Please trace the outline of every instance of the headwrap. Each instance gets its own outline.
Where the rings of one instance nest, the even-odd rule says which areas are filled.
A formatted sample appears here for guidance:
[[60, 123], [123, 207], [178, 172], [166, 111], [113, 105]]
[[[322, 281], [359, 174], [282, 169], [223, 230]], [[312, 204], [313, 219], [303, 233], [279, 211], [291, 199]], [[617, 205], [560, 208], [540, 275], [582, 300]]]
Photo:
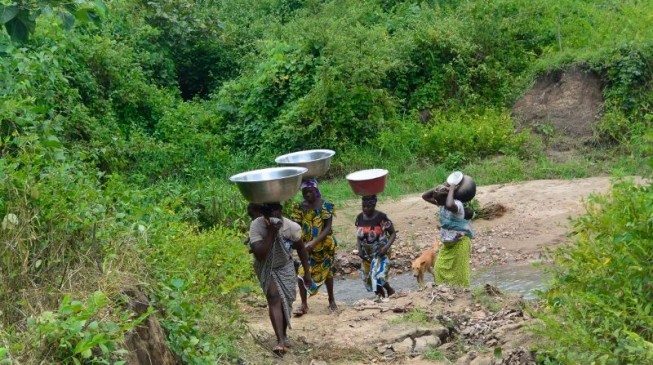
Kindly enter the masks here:
[[317, 180], [314, 178], [310, 178], [302, 181], [300, 188], [300, 189], [309, 188], [315, 188], [316, 192], [316, 196], [317, 198], [321, 198], [321, 194], [319, 189]]
[[378, 200], [376, 195], [370, 195], [366, 196], [363, 196], [362, 199], [362, 204], [365, 205], [370, 205], [374, 206], [376, 205]]

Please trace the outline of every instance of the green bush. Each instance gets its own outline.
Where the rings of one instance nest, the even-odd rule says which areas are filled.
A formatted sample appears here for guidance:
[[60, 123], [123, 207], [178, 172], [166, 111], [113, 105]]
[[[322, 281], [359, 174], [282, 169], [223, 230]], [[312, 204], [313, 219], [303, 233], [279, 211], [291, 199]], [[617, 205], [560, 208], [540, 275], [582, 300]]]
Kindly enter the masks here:
[[636, 185], [631, 182], [624, 181], [615, 183], [611, 194], [605, 196], [595, 196], [588, 202], [588, 213], [575, 221], [573, 243], [555, 251], [554, 281], [545, 296], [546, 306], [541, 316], [543, 323], [537, 331], [548, 339], [539, 352], [540, 356], [550, 363], [576, 364], [585, 363], [615, 364], [633, 363], [644, 364], [653, 362], [653, 242], [651, 233], [653, 229], [653, 193], [651, 185]]
[[163, 310], [162, 326], [166, 329], [168, 341], [172, 349], [185, 363], [194, 364], [219, 363], [221, 359], [237, 356], [235, 341], [243, 330], [241, 313], [237, 305], [239, 295], [252, 291], [256, 286], [246, 246], [242, 244], [242, 236], [237, 232], [224, 228], [209, 230], [199, 234], [186, 225], [175, 223], [166, 224], [164, 228], [154, 223], [145, 229], [148, 243], [154, 251], [151, 260], [158, 283], [155, 295], [155, 304]]
[[653, 44], [649, 42], [642, 44], [635, 45], [630, 42], [614, 50], [606, 51], [599, 59], [591, 61], [591, 66], [604, 76], [607, 86], [604, 93], [607, 103], [611, 108], [615, 108], [629, 116], [640, 116], [644, 114], [653, 112], [650, 80], [653, 76]]
[[501, 154], [514, 155], [523, 155], [525, 151], [525, 143], [528, 139], [526, 132], [515, 133], [513, 122], [506, 111], [488, 109], [482, 112], [451, 113], [438, 118], [426, 133], [420, 151], [421, 156], [428, 156], [432, 161], [444, 164], [452, 168], [480, 158]]
[[547, 6], [510, 0], [487, 3], [481, 2], [462, 2], [456, 6], [416, 4], [408, 2], [394, 8], [389, 29], [394, 34], [396, 51], [400, 60], [388, 73], [386, 86], [400, 99], [405, 110], [422, 110], [426, 109], [489, 105], [501, 106], [515, 95], [520, 74], [526, 71], [533, 60], [555, 40], [552, 29], [547, 28]]
[[229, 134], [229, 144], [251, 151], [258, 151], [260, 145], [272, 145], [278, 150], [290, 150], [327, 147], [337, 149], [344, 147], [348, 141], [367, 141], [374, 137], [394, 112], [394, 101], [382, 87], [382, 79], [386, 70], [394, 62], [387, 46], [389, 41], [371, 4], [352, 3], [347, 7], [329, 3], [290, 21], [276, 37], [263, 43], [259, 64], [239, 78], [227, 84], [219, 93], [216, 100], [223, 115], [221, 122]]
[[[69, 294], [64, 296], [57, 312], [46, 311], [28, 321], [32, 331], [34, 340], [33, 346], [39, 349], [42, 354], [44, 361], [65, 364], [125, 364], [124, 356], [128, 353], [121, 346], [124, 335], [142, 322], [152, 311], [147, 312], [137, 318], [127, 312], [108, 313], [110, 301], [104, 293], [96, 292], [85, 302], [72, 300]], [[120, 306], [113, 308], [114, 312]]]
[[[222, 15], [220, 6], [208, 6], [204, 3], [173, 0], [159, 0], [134, 4], [120, 3], [122, 14], [129, 16], [129, 11], [136, 12], [145, 19], [146, 23], [158, 31], [142, 45], [151, 53], [164, 53], [166, 58], [174, 65], [174, 76], [181, 95], [186, 101], [196, 97], [206, 98], [225, 81], [237, 75], [239, 70], [238, 61], [239, 56], [238, 45], [225, 31], [225, 19]], [[158, 47], [151, 47], [154, 43]]]
[[[107, 252], [103, 249], [113, 246], [107, 242], [120, 242], [118, 232], [125, 229], [116, 217], [124, 212], [116, 211], [116, 206], [109, 195], [105, 195], [99, 188], [100, 184], [95, 171], [59, 149], [45, 147], [31, 138], [19, 138], [21, 148], [15, 157], [7, 156], [0, 161], [0, 191], [3, 197], [3, 217], [9, 213], [16, 217], [15, 224], [0, 231], [3, 242], [12, 242], [12, 244], [0, 246], [0, 254], [3, 265], [0, 296], [5, 312], [0, 318], [7, 323], [19, 320], [25, 313], [27, 303], [20, 299], [21, 289], [32, 283], [38, 283], [38, 287], [61, 287], [68, 279], [66, 271], [78, 265], [85, 266], [87, 262], [102, 261]], [[42, 298], [47, 307], [58, 298], [49, 296]], [[64, 161], [56, 160], [59, 153]]]

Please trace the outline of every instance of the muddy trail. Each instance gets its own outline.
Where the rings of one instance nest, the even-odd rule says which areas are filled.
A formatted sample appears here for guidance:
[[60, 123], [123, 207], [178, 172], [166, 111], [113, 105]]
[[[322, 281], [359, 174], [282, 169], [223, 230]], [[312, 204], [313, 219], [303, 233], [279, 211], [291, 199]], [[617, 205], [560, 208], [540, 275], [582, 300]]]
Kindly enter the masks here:
[[541, 268], [532, 264], [547, 265], [545, 250], [565, 242], [570, 228], [569, 218], [584, 212], [584, 202], [589, 195], [607, 192], [612, 184], [607, 176], [573, 180], [543, 180], [478, 187], [476, 198], [482, 206], [500, 206], [506, 208], [493, 219], [478, 219], [473, 222], [476, 233], [472, 251], [472, 288], [468, 290], [434, 285], [432, 276], [426, 275], [426, 288], [419, 288], [410, 272], [411, 262], [426, 248], [432, 245], [437, 233], [436, 208], [422, 200], [419, 193], [392, 200], [380, 196], [377, 209], [386, 213], [392, 220], [399, 234], [393, 249], [390, 282], [398, 291], [393, 297], [380, 299], [366, 292], [358, 276], [360, 260], [355, 253], [354, 218], [360, 211], [360, 201], [350, 201], [339, 206], [334, 223], [334, 232], [338, 240], [336, 292], [339, 309], [332, 313], [328, 310], [326, 289], [309, 299], [310, 313], [293, 320], [289, 335], [294, 347], [280, 360], [269, 351], [276, 342], [268, 317], [264, 297], [245, 298], [242, 303], [248, 319], [249, 334], [242, 342], [244, 356], [241, 364], [366, 364], [383, 363], [406, 364], [534, 364], [534, 355], [530, 351], [534, 337], [525, 329], [533, 320], [527, 308], [537, 308], [536, 290], [544, 288], [546, 279]]

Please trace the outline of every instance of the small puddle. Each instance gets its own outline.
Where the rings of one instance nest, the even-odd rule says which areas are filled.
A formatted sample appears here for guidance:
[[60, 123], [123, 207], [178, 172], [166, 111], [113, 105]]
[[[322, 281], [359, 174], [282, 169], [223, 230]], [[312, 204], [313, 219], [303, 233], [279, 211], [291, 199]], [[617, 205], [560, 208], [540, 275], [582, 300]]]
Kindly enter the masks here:
[[[537, 299], [537, 290], [545, 290], [548, 276], [544, 271], [544, 267], [531, 264], [496, 266], [472, 272], [472, 288], [488, 284], [495, 286], [505, 293], [521, 294], [525, 299]], [[336, 300], [351, 304], [362, 299], [374, 299], [373, 293], [367, 292], [361, 279], [357, 276], [350, 276], [343, 279], [337, 279], [334, 286], [334, 292]], [[409, 271], [398, 275], [391, 275], [389, 282], [396, 291], [414, 291], [419, 289], [416, 280]], [[426, 282], [433, 282], [433, 276], [427, 273], [424, 278]]]

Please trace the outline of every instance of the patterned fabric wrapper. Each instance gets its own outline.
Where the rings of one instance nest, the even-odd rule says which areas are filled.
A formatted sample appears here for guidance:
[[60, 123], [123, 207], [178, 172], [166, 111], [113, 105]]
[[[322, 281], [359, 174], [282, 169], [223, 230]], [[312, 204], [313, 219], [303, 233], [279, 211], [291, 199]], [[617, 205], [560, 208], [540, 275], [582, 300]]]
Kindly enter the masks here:
[[361, 277], [364, 282], [366, 289], [371, 292], [376, 292], [379, 287], [383, 287], [388, 282], [388, 270], [390, 262], [388, 253], [381, 255], [379, 250], [388, 244], [392, 223], [385, 213], [377, 211], [373, 217], [367, 218], [362, 212], [358, 215], [355, 221], [355, 225], [357, 229], [356, 234], [359, 248], [361, 249], [364, 257], [360, 271]]
[[[309, 295], [315, 295], [328, 278], [332, 278], [335, 269], [333, 265], [335, 261], [335, 253], [337, 242], [335, 238], [330, 232], [323, 241], [317, 242], [313, 249], [308, 255], [308, 261], [310, 268], [311, 277], [313, 284], [309, 290]], [[320, 235], [324, 227], [326, 221], [332, 218], [335, 212], [333, 204], [325, 201], [319, 209], [304, 209], [300, 203], [294, 205], [291, 219], [299, 224], [302, 228], [302, 239], [307, 243]], [[297, 275], [301, 278], [305, 277], [303, 266], [299, 266]]]
[[387, 255], [375, 256], [371, 261], [363, 260], [360, 271], [361, 273], [361, 277], [364, 282], [365, 287], [368, 292], [375, 292], [386, 284], [388, 277], [389, 259]]

